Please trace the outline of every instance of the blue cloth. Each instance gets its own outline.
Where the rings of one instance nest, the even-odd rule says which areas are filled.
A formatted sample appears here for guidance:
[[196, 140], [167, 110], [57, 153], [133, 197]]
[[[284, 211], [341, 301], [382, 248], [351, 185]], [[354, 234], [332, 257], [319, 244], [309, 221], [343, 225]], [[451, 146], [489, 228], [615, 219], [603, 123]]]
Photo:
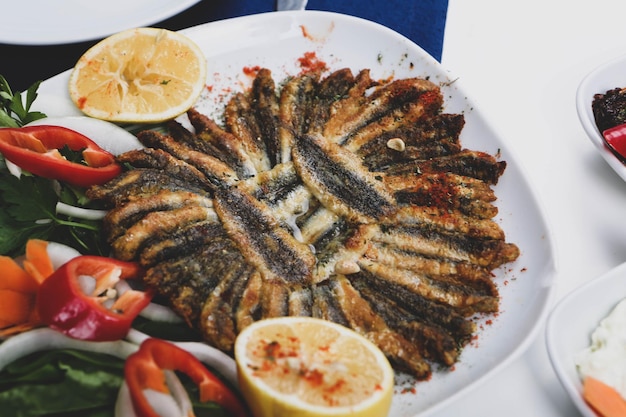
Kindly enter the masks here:
[[[436, 59], [441, 60], [444, 33], [447, 14], [448, 0], [308, 0], [306, 10], [318, 10], [336, 12], [355, 16], [379, 23], [392, 29], [410, 39], [420, 46]], [[205, 0], [194, 7], [197, 11], [190, 10], [189, 13], [197, 13], [215, 20], [252, 14], [267, 12], [275, 10], [275, 0]]]
[[379, 23], [405, 36], [421, 47], [437, 60], [441, 60], [444, 33], [447, 14], [448, 0], [309, 0], [307, 6], [308, 10], [323, 10], [347, 14], [362, 18]]

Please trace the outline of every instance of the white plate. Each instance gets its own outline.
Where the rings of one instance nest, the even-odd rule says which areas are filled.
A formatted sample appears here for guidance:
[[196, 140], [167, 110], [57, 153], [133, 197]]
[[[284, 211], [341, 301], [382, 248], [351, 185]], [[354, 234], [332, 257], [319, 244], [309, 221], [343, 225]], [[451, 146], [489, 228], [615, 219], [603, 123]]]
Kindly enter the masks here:
[[594, 94], [600, 93], [603, 94], [607, 91], [619, 87], [626, 87], [626, 55], [608, 62], [598, 67], [589, 73], [582, 81], [577, 90], [576, 99], [576, 103], [578, 116], [583, 127], [588, 136], [606, 161], [615, 171], [620, 177], [626, 181], [626, 167], [612, 152], [605, 144], [602, 134], [597, 128], [593, 114], [592, 105]]
[[199, 2], [201, 0], [107, 0], [103, 1], [85, 0], [19, 0], [2, 2], [3, 18], [0, 27], [0, 43], [27, 45], [49, 45], [87, 41], [103, 38], [116, 32], [134, 27], [145, 26], [161, 21], [173, 16]]
[[598, 417], [582, 398], [582, 384], [574, 360], [577, 354], [590, 345], [592, 332], [620, 301], [626, 297], [626, 262], [600, 277], [593, 280], [572, 291], [558, 303], [548, 317], [546, 329], [546, 343], [550, 359], [554, 369], [561, 383], [581, 413], [586, 417]]
[[[198, 43], [208, 58], [209, 87], [199, 103], [198, 110], [216, 117], [229, 94], [250, 84], [251, 78], [243, 72], [246, 67], [263, 66], [272, 70], [275, 79], [280, 80], [287, 75], [299, 72], [298, 60], [307, 52], [313, 52], [332, 69], [348, 67], [355, 71], [369, 67], [373, 78], [426, 76], [443, 87], [447, 112], [465, 113], [466, 124], [460, 139], [466, 147], [501, 155], [509, 164], [496, 189], [500, 213], [497, 219], [507, 234], [507, 239], [521, 247], [521, 258], [497, 272], [496, 280], [502, 295], [502, 312], [479, 332], [478, 339], [465, 349], [454, 372], [436, 372], [431, 381], [416, 384], [416, 393], [404, 393], [405, 384], [398, 387], [390, 417], [421, 416], [441, 408], [468, 391], [517, 356], [528, 346], [545, 316], [555, 272], [554, 252], [550, 233], [532, 190], [505, 142], [492, 130], [478, 108], [467, 97], [456, 78], [451, 76], [427, 53], [409, 40], [387, 28], [365, 20], [332, 13], [312, 11], [269, 13], [214, 22], [183, 31]], [[40, 93], [67, 100], [67, 83], [69, 71], [43, 82]]]

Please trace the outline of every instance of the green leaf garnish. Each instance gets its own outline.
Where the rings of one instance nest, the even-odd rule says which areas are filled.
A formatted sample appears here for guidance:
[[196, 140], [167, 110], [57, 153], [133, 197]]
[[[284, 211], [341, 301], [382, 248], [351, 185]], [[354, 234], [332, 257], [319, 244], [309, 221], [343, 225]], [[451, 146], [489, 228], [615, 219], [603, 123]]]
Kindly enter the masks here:
[[[47, 117], [43, 113], [35, 111], [31, 112], [30, 109], [37, 96], [37, 90], [42, 81], [37, 81], [27, 89], [25, 97], [19, 92], [13, 93], [6, 79], [0, 74], [0, 127], [20, 127], [33, 121]], [[24, 103], [23, 98], [26, 98]]]

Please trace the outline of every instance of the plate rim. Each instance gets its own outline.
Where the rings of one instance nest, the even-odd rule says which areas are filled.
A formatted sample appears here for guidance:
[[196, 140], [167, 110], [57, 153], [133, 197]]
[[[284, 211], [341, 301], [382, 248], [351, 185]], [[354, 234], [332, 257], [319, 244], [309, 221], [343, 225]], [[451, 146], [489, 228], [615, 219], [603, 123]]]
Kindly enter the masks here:
[[[128, 21], [127, 27], [123, 27], [115, 24], [115, 20], [111, 20], [114, 24], [100, 25], [83, 32], [88, 34], [86, 35], [75, 34], [73, 35], [64, 34], [63, 36], [54, 34], [55, 30], [43, 30], [36, 36], [28, 35], [24, 37], [25, 31], [14, 30], [20, 26], [17, 26], [9, 28], [5, 27], [0, 33], [0, 43], [4, 43], [8, 45], [25, 46], [48, 46], [92, 41], [103, 38], [121, 30], [134, 27], [147, 26], [160, 22], [177, 14], [189, 8], [203, 0], [170, 0], [167, 7], [163, 7], [150, 14], [139, 14], [134, 18]], [[59, 5], [56, 10], [63, 10], [63, 6]], [[24, 1], [18, 3], [26, 5]], [[12, 21], [7, 19], [4, 23]], [[132, 1], [127, 3], [132, 5]], [[51, 21], [55, 17], [50, 17]], [[58, 26], [57, 22], [54, 26]]]
[[[563, 325], [565, 315], [582, 296], [590, 292], [605, 294], [603, 302], [607, 303], [597, 307], [598, 316], [593, 317], [594, 327], [586, 330], [586, 336], [591, 344], [591, 334], [601, 321], [615, 306], [620, 301], [626, 298], [626, 291], [620, 294], [605, 290], [601, 291], [604, 287], [612, 288], [620, 283], [626, 290], [626, 282], [624, 278], [626, 274], [626, 262], [614, 267], [593, 279], [578, 286], [570, 291], [558, 301], [548, 315], [545, 331], [545, 344], [549, 359], [559, 382], [579, 411], [586, 417], [597, 417], [596, 413], [587, 405], [582, 396], [582, 381], [578, 378], [572, 378], [571, 373], [578, 375], [574, 363], [569, 363], [564, 354], [559, 348], [562, 331], [558, 331]], [[584, 335], [585, 329], [580, 329], [580, 336]], [[602, 309], [602, 313], [598, 312]]]

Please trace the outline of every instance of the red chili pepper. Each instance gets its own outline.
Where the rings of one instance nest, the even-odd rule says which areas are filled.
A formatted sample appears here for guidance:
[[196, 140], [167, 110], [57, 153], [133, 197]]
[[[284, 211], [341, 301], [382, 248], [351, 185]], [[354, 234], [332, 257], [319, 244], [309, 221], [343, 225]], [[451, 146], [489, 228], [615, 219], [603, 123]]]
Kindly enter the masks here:
[[[6, 128], [0, 129], [0, 152], [8, 160], [25, 170], [42, 177], [59, 180], [76, 186], [85, 187], [102, 184], [118, 175], [122, 170], [112, 154], [101, 148], [89, 138], [73, 130], [59, 126], [42, 125], [17, 128]], [[73, 151], [82, 151], [82, 157], [87, 165], [70, 161], [63, 157], [59, 151], [66, 146]]]
[[[101, 341], [116, 340], [124, 337], [128, 332], [133, 321], [144, 307], [151, 302], [153, 291], [128, 290], [115, 300], [112, 296], [116, 295], [114, 286], [121, 279], [130, 279], [140, 277], [143, 271], [137, 263], [125, 262], [105, 257], [85, 255], [74, 258], [60, 267], [41, 284], [37, 296], [37, 309], [41, 320], [52, 328], [77, 339]], [[91, 294], [85, 294], [80, 282], [86, 276], [95, 278], [95, 288]], [[103, 303], [112, 301], [110, 308]]]
[[179, 371], [186, 374], [199, 388], [200, 402], [214, 402], [225, 408], [232, 417], [244, 417], [248, 415], [245, 407], [229, 387], [212, 373], [192, 354], [173, 344], [160, 339], [149, 338], [142, 343], [139, 350], [128, 357], [125, 363], [125, 380], [129, 390], [135, 412], [138, 417], [158, 417], [159, 415], [150, 404], [144, 393], [145, 389], [151, 389], [161, 393], [170, 394], [165, 378], [164, 370]]

